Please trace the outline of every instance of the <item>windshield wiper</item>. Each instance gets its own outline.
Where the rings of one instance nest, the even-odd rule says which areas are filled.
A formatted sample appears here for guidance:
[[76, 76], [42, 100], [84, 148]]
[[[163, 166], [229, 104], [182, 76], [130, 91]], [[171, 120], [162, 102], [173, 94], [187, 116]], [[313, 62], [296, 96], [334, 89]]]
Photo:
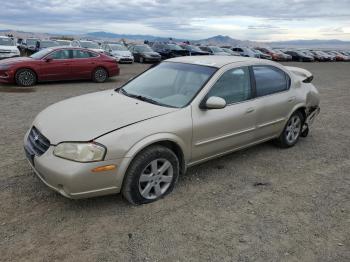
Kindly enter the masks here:
[[170, 106], [159, 102], [145, 96], [132, 94], [127, 92], [127, 91], [122, 88], [120, 88], [119, 91], [120, 92], [125, 95], [142, 101], [154, 104], [163, 106], [170, 107]]

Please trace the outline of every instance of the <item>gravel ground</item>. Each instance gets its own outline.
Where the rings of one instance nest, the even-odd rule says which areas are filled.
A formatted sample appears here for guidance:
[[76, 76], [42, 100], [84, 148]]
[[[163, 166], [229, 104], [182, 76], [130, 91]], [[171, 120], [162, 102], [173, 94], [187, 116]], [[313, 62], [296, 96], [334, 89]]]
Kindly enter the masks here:
[[315, 76], [314, 82], [320, 90], [322, 100], [321, 113], [308, 137], [301, 140], [295, 147], [285, 150], [277, 148], [270, 143], [262, 144], [243, 151], [237, 152], [189, 169], [186, 175], [181, 177], [172, 194], [160, 201], [144, 206], [131, 206], [118, 195], [82, 200], [69, 200], [50, 190], [36, 178], [25, 159], [22, 147], [22, 139], [35, 116], [48, 105], [72, 96], [116, 87], [148, 66], [138, 64], [121, 66], [121, 76], [102, 84], [87, 82], [74, 82], [41, 84], [34, 88], [24, 89], [6, 85], [0, 85], [0, 190], [0, 261], [246, 261], [326, 261], [333, 262], [350, 261], [350, 100], [350, 63], [289, 63], [289, 65], [301, 66], [313, 72]]

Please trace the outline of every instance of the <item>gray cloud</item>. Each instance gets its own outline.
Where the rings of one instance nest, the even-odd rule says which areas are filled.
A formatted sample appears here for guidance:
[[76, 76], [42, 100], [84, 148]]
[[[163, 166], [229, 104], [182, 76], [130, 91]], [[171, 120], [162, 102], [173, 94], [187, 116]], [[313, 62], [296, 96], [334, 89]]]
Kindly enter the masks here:
[[[215, 1], [209, 0], [130, 0], [126, 1], [112, 0], [20, 0], [16, 1], [2, 1], [2, 12], [0, 18], [0, 25], [31, 26], [35, 29], [39, 27], [50, 28], [57, 32], [61, 31], [78, 30], [84, 31], [97, 28], [109, 29], [103, 26], [110, 23], [135, 23], [153, 28], [157, 30], [170, 31], [197, 32], [206, 28], [197, 28], [191, 24], [192, 19], [201, 18], [219, 19], [225, 17], [245, 16], [265, 19], [270, 21], [283, 20], [293, 20], [330, 19], [334, 21], [350, 21], [350, 0], [344, 0], [333, 1], [327, 0], [283, 0], [279, 1], [243, 0], [219, 0]], [[283, 32], [281, 28], [269, 23], [247, 26], [252, 30], [272, 30], [276, 32]]]

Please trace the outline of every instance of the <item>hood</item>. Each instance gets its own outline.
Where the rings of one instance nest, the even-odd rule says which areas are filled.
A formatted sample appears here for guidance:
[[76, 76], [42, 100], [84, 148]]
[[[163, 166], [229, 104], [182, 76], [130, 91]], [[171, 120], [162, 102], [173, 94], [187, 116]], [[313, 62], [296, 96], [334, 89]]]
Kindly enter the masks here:
[[147, 55], [156, 56], [160, 56], [160, 54], [156, 52], [142, 52], [142, 54]]
[[144, 120], [162, 115], [178, 110], [179, 109], [159, 106], [131, 98], [118, 93], [113, 90], [109, 90], [76, 97], [59, 102], [48, 107], [37, 116], [33, 123], [40, 131], [44, 135], [50, 140], [51, 144], [55, 144], [66, 141], [90, 141], [111, 131], [125, 127]]
[[0, 51], [8, 51], [12, 52], [17, 51], [15, 52], [19, 51], [17, 47], [18, 46], [10, 46], [0, 45]]
[[115, 56], [131, 56], [133, 55], [129, 52], [131, 51], [127, 51], [128, 50], [124, 51], [112, 51], [112, 52], [111, 54]]
[[21, 62], [25, 62], [28, 61], [33, 60], [32, 58], [28, 57], [16, 57], [12, 58], [8, 58], [4, 60], [0, 60], [0, 65], [9, 65]]

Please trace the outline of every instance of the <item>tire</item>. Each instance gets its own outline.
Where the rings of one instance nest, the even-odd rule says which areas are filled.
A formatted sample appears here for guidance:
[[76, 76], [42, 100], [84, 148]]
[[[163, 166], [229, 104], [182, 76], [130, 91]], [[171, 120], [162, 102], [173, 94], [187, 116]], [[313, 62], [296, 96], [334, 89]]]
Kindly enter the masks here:
[[140, 63], [144, 63], [144, 58], [141, 56], [140, 55], [139, 61]]
[[135, 205], [146, 204], [159, 200], [168, 194], [172, 191], [179, 175], [179, 161], [174, 152], [166, 147], [157, 145], [155, 146], [151, 146], [140, 152], [132, 161], [125, 175], [122, 190], [122, 194], [127, 201]]
[[35, 85], [37, 81], [37, 77], [35, 72], [29, 69], [21, 69], [17, 71], [15, 75], [15, 81], [18, 86], [29, 87]]
[[304, 117], [300, 111], [295, 111], [289, 119], [281, 134], [276, 140], [277, 145], [283, 148], [288, 148], [294, 146], [298, 141], [301, 135], [304, 121]]
[[108, 73], [105, 68], [100, 67], [95, 69], [92, 75], [92, 80], [97, 83], [101, 83], [105, 82], [108, 78]]

